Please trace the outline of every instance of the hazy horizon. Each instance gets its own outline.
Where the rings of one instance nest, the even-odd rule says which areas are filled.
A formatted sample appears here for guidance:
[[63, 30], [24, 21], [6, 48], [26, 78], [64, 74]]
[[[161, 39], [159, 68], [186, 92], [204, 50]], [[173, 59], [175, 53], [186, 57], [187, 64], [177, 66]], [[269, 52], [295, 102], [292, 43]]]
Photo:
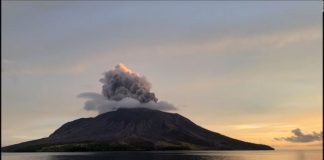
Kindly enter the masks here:
[[131, 70], [141, 75], [145, 76], [157, 98], [168, 102], [177, 108], [176, 112], [186, 117], [204, 128], [241, 140], [269, 145], [277, 149], [322, 149], [322, 96], [323, 66], [322, 43], [322, 1], [261, 1], [231, 2], [219, 1], [193, 1], [185, 2], [177, 1], [137, 2], [97, 1], [93, 2], [81, 1], [2, 1], [2, 127], [2, 146], [8, 145], [45, 137], [65, 123], [83, 117], [97, 116], [97, 110], [87, 110], [83, 108], [85, 100], [77, 97], [80, 93], [89, 92], [101, 93], [102, 85], [99, 81], [105, 72], [111, 70], [119, 63], [123, 63]]

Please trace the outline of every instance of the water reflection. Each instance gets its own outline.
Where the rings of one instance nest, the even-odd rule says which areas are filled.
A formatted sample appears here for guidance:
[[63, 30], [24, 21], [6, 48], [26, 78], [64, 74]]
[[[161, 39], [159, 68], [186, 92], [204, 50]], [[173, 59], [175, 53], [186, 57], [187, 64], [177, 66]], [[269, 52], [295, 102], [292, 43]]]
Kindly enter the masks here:
[[34, 153], [2, 153], [1, 159], [6, 160], [322, 160], [323, 150], [315, 150], [311, 151], [309, 150], [307, 151], [176, 151], [154, 152], [91, 152], [75, 153]]
[[305, 160], [305, 158], [306, 160], [305, 155], [303, 151], [298, 151], [300, 152], [297, 152], [296, 156], [297, 154], [297, 158], [295, 159], [300, 160]]
[[178, 154], [150, 153], [128, 153], [122, 152], [124, 153], [100, 153], [81, 155], [53, 155], [49, 157], [45, 160], [244, 160], [244, 159], [238, 156], [220, 155], [198, 155], [182, 154]]

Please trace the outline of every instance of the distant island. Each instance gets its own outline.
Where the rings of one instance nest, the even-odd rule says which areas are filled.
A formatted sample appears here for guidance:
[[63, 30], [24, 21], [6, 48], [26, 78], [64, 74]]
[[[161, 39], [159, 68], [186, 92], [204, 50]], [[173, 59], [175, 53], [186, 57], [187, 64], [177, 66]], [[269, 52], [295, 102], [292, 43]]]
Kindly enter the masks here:
[[49, 136], [49, 137], [8, 146], [2, 148], [2, 152], [72, 152], [95, 151], [139, 151], [162, 150], [275, 150], [272, 147], [261, 144], [256, 144], [235, 139], [210, 131], [199, 126], [192, 122], [188, 119], [176, 113], [170, 113], [144, 108], [120, 108], [119, 110], [104, 113], [92, 118], [82, 118], [66, 123]]

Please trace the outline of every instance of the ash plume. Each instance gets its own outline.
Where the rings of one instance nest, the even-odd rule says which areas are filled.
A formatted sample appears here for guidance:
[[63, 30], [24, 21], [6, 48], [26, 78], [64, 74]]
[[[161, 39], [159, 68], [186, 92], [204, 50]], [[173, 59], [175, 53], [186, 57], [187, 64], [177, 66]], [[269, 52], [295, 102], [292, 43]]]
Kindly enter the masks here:
[[134, 72], [129, 69], [123, 64], [118, 64], [114, 69], [104, 73], [104, 77], [99, 81], [103, 84], [102, 89], [102, 94], [95, 93], [91, 92], [80, 93], [77, 97], [89, 99], [85, 103], [84, 109], [88, 110], [92, 110], [97, 111], [101, 114], [106, 112], [116, 110], [119, 108], [147, 108], [166, 111], [169, 110], [175, 110], [176, 108], [171, 104], [167, 102], [163, 101], [158, 101], [158, 99], [153, 92], [150, 91], [151, 85], [144, 76], [142, 76]]
[[156, 98], [154, 93], [150, 92], [151, 85], [146, 79], [144, 76], [140, 76], [137, 74], [128, 69], [125, 65], [121, 64], [118, 64], [115, 68], [115, 70], [113, 70], [109, 71], [104, 74], [104, 78], [100, 79], [100, 81], [104, 84], [102, 88], [102, 93], [107, 99], [119, 101], [126, 97], [130, 97], [138, 100], [139, 102], [144, 103], [151, 101], [157, 102], [158, 99]]

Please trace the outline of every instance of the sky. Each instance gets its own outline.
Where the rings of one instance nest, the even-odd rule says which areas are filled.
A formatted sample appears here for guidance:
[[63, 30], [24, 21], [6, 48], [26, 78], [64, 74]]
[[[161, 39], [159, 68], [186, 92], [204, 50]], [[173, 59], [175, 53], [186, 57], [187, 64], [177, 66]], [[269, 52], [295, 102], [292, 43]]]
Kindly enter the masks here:
[[92, 2], [86, 1], [3, 1], [1, 6], [2, 14], [2, 61], [1, 116], [2, 146], [18, 143], [47, 136], [65, 123], [83, 117], [97, 116], [97, 112], [83, 110], [85, 100], [77, 97], [81, 93], [89, 91], [100, 93], [102, 85], [99, 81], [104, 72], [114, 68], [118, 63], [122, 63], [132, 70], [146, 77], [158, 98], [170, 102], [178, 108], [177, 112], [201, 126], [213, 131], [235, 138], [256, 143], [268, 144], [278, 149], [321, 148], [322, 140], [312, 140], [308, 142], [290, 141], [289, 137], [301, 138], [314, 136], [322, 131], [322, 104], [323, 59], [322, 50], [322, 1], [229, 1], [187, 1], [157, 1], [153, 2], [143, 1], [96, 1]]

